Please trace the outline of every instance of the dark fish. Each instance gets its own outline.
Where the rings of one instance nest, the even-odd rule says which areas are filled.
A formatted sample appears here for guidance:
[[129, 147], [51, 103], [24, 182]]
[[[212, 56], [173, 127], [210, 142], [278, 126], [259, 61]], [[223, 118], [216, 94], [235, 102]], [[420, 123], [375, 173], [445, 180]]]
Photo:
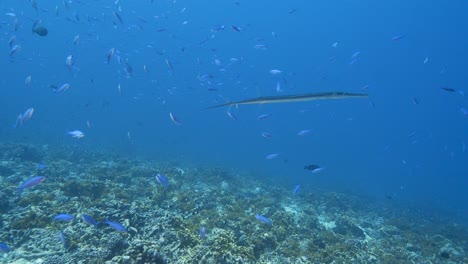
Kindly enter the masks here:
[[15, 44], [16, 40], [16, 36], [12, 36], [9, 40], [9, 47], [12, 48]]
[[115, 49], [116, 48], [112, 48], [107, 52], [106, 57], [107, 64], [109, 64], [111, 59], [114, 57]]
[[394, 41], [397, 41], [402, 39], [406, 37], [405, 35], [396, 35], [392, 37], [393, 42]]
[[442, 90], [449, 92], [455, 92], [456, 90], [452, 88], [448, 87], [441, 87]]
[[233, 31], [240, 32], [241, 32], [241, 29], [239, 27], [232, 25], [231, 24], [231, 28]]
[[33, 27], [32, 32], [35, 33], [40, 36], [46, 36], [48, 35], [48, 31], [47, 28], [46, 28], [42, 26], [39, 26], [34, 28]]
[[326, 92], [322, 93], [316, 93], [293, 95], [288, 95], [270, 96], [260, 97], [238, 101], [236, 102], [230, 102], [205, 108], [205, 109], [209, 109], [216, 108], [224, 106], [230, 106], [242, 104], [262, 104], [281, 103], [298, 102], [318, 100], [329, 99], [359, 98], [368, 97], [368, 94], [364, 94], [341, 92]]
[[31, 0], [31, 5], [36, 12], [38, 11], [38, 8], [36, 0]]
[[313, 174], [314, 173], [321, 171], [323, 168], [317, 165], [313, 164], [309, 165], [304, 166], [305, 171], [306, 170], [310, 170]]
[[116, 19], [117, 19], [120, 24], [123, 24], [123, 20], [120, 14], [114, 11], [113, 10], [113, 14]]

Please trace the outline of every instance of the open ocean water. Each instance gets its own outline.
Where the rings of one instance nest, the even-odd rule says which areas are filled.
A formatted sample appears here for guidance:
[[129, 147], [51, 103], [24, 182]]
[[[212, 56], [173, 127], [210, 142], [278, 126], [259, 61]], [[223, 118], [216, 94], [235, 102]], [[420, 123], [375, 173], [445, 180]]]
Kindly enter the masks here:
[[315, 1], [147, 0], [0, 0], [0, 228], [0, 263], [331, 263], [468, 263], [468, 35], [467, 0], [396, 1], [344, 0]]

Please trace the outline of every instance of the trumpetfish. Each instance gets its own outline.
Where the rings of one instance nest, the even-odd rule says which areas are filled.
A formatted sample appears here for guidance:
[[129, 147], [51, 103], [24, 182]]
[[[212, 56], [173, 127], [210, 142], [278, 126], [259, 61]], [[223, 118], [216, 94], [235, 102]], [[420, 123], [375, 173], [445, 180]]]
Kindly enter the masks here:
[[313, 93], [293, 95], [289, 95], [269, 96], [259, 97], [238, 101], [230, 102], [205, 108], [206, 109], [211, 109], [225, 106], [229, 106], [247, 104], [262, 104], [283, 103], [298, 102], [318, 100], [329, 99], [359, 98], [368, 97], [368, 94], [355, 93], [341, 92], [325, 92], [321, 93]]

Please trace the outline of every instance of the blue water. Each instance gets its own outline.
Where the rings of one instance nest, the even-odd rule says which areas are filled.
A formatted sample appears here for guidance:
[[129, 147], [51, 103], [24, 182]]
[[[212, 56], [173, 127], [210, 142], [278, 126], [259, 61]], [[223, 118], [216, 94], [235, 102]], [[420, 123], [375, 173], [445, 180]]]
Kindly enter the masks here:
[[[30, 1], [0, 1], [1, 42], [0, 65], [2, 71], [0, 105], [0, 140], [66, 146], [88, 149], [106, 149], [123, 154], [149, 156], [156, 159], [245, 170], [271, 181], [292, 186], [315, 186], [338, 191], [349, 191], [382, 199], [389, 195], [404, 203], [419, 204], [466, 214], [468, 210], [467, 175], [468, 118], [460, 109], [468, 107], [466, 72], [468, 65], [468, 38], [463, 30], [468, 26], [466, 15], [467, 1], [237, 1], [68, 1], [68, 9], [61, 1], [36, 1], [40, 10], [34, 11]], [[230, 109], [239, 118], [235, 122], [226, 113], [226, 108], [200, 110], [211, 105], [261, 96], [307, 93], [326, 91], [367, 92], [370, 99], [352, 99], [268, 105], [243, 105]], [[19, 128], [12, 129], [16, 116], [31, 107], [35, 109], [32, 118]], [[43, 37], [31, 33], [32, 25], [39, 18], [50, 33]], [[10, 57], [8, 42], [13, 35], [22, 50]], [[71, 89], [57, 95], [47, 86], [71, 83]], [[314, 175], [302, 168], [310, 164], [318, 164], [326, 169]], [[73, 139], [65, 132], [79, 129], [87, 135], [81, 139]], [[116, 52], [110, 63], [106, 64], [106, 54], [113, 47]], [[134, 68], [132, 77], [125, 73], [125, 60]], [[75, 63], [69, 70], [64, 61], [70, 54]], [[183, 125], [175, 125], [168, 116], [171, 111]], [[257, 115], [271, 113], [271, 118], [257, 121]], [[209, 73], [215, 77], [201, 82], [198, 77]], [[266, 161], [265, 156], [274, 153], [281, 154], [275, 159]], [[360, 51], [357, 62], [351, 64], [351, 55]], [[302, 137], [295, 134], [309, 128], [311, 133]], [[15, 13], [19, 30], [14, 31], [15, 18], [5, 13]], [[283, 72], [275, 76], [268, 72], [277, 68]], [[214, 33], [212, 29], [224, 24], [225, 29]], [[25, 86], [26, 76], [32, 76], [30, 87]], [[261, 134], [267, 131], [274, 136], [267, 140]], [[122, 25], [113, 14], [113, 10], [123, 18]], [[452, 87], [456, 92], [443, 91], [441, 87]], [[259, 44], [267, 45], [265, 50], [253, 48]], [[238, 33], [231, 29], [232, 24], [241, 29]], [[391, 40], [397, 35], [405, 35], [401, 40]], [[78, 45], [73, 44], [74, 36], [79, 36]], [[173, 72], [166, 64], [166, 58], [173, 66]], [[282, 91], [275, 91], [278, 81]]]

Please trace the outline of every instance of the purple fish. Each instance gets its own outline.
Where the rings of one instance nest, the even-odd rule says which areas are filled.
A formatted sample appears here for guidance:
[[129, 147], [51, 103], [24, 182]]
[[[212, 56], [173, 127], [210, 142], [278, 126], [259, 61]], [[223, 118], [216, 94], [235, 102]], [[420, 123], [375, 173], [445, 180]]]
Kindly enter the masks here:
[[54, 217], [54, 220], [66, 222], [73, 220], [75, 218], [72, 215], [68, 214], [59, 214]]
[[256, 217], [256, 219], [269, 225], [272, 225], [272, 223], [269, 219], [262, 215], [258, 214], [254, 216]]
[[127, 231], [125, 227], [121, 224], [117, 222], [110, 221], [106, 219], [103, 223], [107, 224], [112, 228], [118, 232], [126, 233]]
[[37, 167], [39, 170], [43, 170], [47, 169], [47, 166], [45, 164], [39, 163], [38, 162]]
[[0, 252], [8, 253], [10, 250], [9, 246], [5, 243], [0, 243]]
[[22, 193], [24, 189], [30, 188], [44, 181], [45, 179], [45, 177], [43, 176], [37, 176], [28, 180], [21, 185], [18, 189], [19, 194], [21, 194]]
[[170, 187], [169, 186], [169, 182], [166, 176], [163, 175], [158, 173], [158, 174], [155, 175], [156, 180], [162, 185], [166, 188]]
[[202, 226], [200, 229], [200, 235], [201, 239], [205, 241], [206, 239], [206, 231], [205, 227]]
[[92, 217], [86, 214], [82, 214], [82, 218], [85, 223], [89, 224], [94, 226], [97, 231], [98, 226], [97, 228], [97, 226], [99, 223], [95, 221]]
[[300, 185], [296, 185], [293, 191], [293, 195], [297, 194], [298, 191], [300, 187]]

